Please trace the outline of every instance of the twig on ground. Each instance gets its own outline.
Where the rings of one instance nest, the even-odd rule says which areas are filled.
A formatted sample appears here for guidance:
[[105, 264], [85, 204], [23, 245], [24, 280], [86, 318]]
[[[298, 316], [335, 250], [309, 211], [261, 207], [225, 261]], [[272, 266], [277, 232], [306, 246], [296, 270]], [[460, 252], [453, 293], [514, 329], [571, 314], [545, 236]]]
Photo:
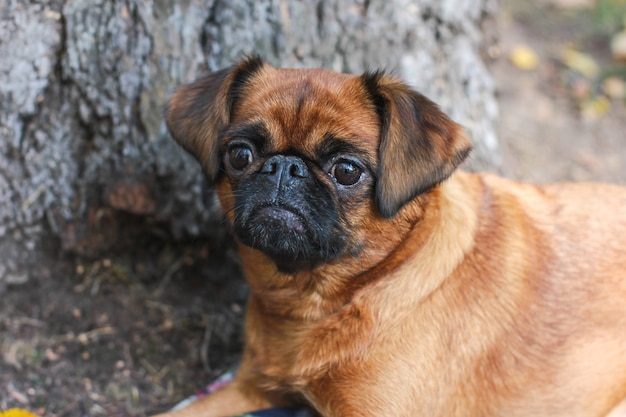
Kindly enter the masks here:
[[206, 373], [209, 374], [211, 373], [211, 369], [209, 361], [209, 348], [214, 327], [215, 321], [214, 316], [210, 316], [209, 321], [205, 329], [202, 343], [200, 352], [203, 368]]
[[171, 280], [173, 274], [177, 272], [182, 266], [185, 260], [185, 255], [171, 264], [165, 272], [158, 286], [154, 291], [152, 295], [155, 297], [160, 297], [167, 286]]

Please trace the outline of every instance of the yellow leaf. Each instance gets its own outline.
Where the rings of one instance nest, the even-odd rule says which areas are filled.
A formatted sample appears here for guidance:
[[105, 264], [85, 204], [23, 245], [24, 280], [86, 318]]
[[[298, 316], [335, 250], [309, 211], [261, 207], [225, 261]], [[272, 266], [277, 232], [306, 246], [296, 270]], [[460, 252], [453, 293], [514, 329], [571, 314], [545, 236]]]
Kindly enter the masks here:
[[21, 409], [17, 408], [13, 408], [5, 411], [0, 411], [0, 417], [37, 417], [36, 415], [28, 411]]
[[581, 112], [584, 118], [593, 119], [602, 116], [609, 112], [611, 107], [611, 103], [607, 97], [599, 96], [587, 101], [586, 101], [581, 104]]
[[589, 78], [595, 78], [599, 73], [599, 67], [595, 61], [590, 55], [568, 48], [563, 51], [562, 56], [562, 60], [565, 65], [571, 69]]
[[539, 59], [536, 53], [533, 49], [528, 46], [524, 45], [518, 45], [512, 49], [509, 55], [510, 61], [518, 68], [524, 70], [532, 70], [536, 69], [538, 65]]

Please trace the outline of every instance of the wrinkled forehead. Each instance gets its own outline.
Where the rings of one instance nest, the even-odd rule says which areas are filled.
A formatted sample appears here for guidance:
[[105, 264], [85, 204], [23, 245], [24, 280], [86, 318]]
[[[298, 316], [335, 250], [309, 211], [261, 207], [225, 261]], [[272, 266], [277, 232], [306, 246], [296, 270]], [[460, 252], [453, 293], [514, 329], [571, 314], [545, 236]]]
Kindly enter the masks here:
[[230, 126], [255, 126], [264, 128], [270, 138], [272, 151], [277, 152], [293, 150], [312, 155], [322, 142], [330, 140], [338, 140], [359, 148], [376, 158], [380, 130], [380, 123], [373, 106], [359, 77], [321, 69], [296, 70], [265, 67], [248, 82], [234, 106]]

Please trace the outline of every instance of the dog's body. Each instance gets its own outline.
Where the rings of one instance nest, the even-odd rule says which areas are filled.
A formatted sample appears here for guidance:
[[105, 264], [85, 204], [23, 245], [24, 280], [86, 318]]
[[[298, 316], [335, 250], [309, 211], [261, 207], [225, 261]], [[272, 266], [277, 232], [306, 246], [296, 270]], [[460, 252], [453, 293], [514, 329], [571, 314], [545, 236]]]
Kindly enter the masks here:
[[[491, 176], [454, 171], [470, 147], [461, 129], [424, 98], [382, 73], [350, 76], [319, 70], [277, 70], [253, 58], [182, 89], [171, 101], [167, 120], [174, 137], [200, 160], [234, 227], [250, 292], [246, 326], [246, 346], [240, 371], [232, 385], [175, 414], [179, 417], [219, 417], [267, 407], [305, 402], [327, 417], [376, 416], [588, 416], [625, 415], [626, 393], [626, 188], [595, 184], [534, 187]], [[314, 196], [301, 196], [303, 189]]]

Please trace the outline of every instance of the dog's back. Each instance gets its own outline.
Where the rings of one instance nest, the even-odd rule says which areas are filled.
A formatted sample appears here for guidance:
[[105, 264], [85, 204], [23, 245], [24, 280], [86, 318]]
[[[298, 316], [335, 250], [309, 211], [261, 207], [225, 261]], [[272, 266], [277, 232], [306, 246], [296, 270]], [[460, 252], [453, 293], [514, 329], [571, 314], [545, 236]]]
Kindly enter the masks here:
[[491, 357], [501, 365], [502, 358], [509, 358], [508, 366], [516, 368], [502, 372], [510, 377], [511, 385], [520, 384], [512, 391], [524, 391], [519, 401], [512, 401], [506, 415], [545, 415], [547, 409], [562, 414], [568, 407], [570, 416], [605, 415], [609, 410], [626, 397], [626, 188], [602, 184], [564, 184], [540, 186], [524, 185], [490, 175], [481, 175], [483, 198], [491, 208], [479, 227], [476, 247], [482, 247], [486, 257], [497, 242], [492, 239], [511, 239], [506, 251], [520, 251], [520, 256], [510, 253], [501, 255], [510, 258], [490, 272], [512, 280], [523, 279], [523, 283], [511, 283], [510, 301], [517, 303], [510, 320], [511, 330], [503, 332], [511, 339], [495, 347], [501, 351]]

